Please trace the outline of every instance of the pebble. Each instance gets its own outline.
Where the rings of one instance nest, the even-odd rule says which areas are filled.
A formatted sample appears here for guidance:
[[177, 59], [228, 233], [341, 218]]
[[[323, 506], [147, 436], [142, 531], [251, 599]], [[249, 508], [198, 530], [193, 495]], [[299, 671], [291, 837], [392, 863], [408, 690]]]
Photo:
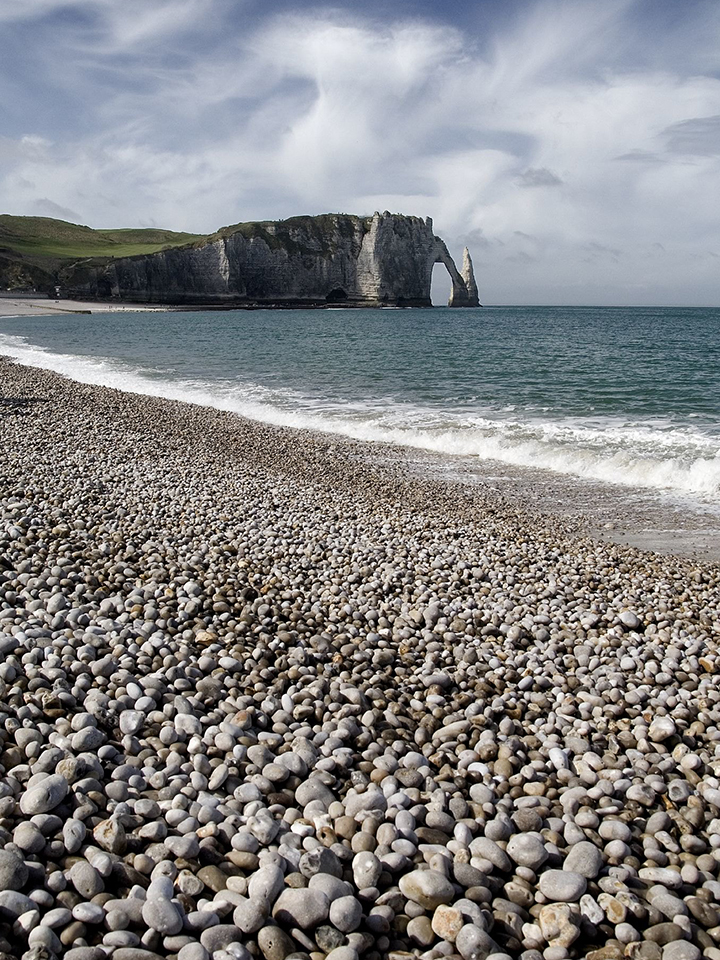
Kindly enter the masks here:
[[456, 948], [463, 960], [485, 960], [492, 955], [501, 952], [500, 948], [493, 938], [482, 928], [473, 924], [465, 924], [457, 935], [455, 943]]
[[51, 774], [42, 778], [39, 783], [29, 788], [20, 799], [20, 811], [27, 816], [31, 816], [51, 811], [57, 807], [66, 797], [69, 789], [68, 783], [61, 774]]
[[149, 928], [156, 931], [164, 936], [171, 936], [179, 933], [183, 926], [183, 920], [175, 904], [168, 899], [158, 896], [147, 900], [142, 909], [142, 918]]
[[444, 905], [440, 905], [434, 911], [431, 924], [432, 929], [442, 940], [454, 943], [460, 931], [464, 925], [464, 920], [462, 911], [452, 906]]
[[233, 915], [233, 921], [245, 934], [256, 933], [263, 925], [268, 913], [268, 906], [266, 901], [251, 897], [247, 899], [243, 899], [235, 908]]
[[307, 888], [285, 889], [280, 895], [276, 901], [272, 912], [274, 917], [283, 925], [297, 926], [304, 930], [315, 927], [328, 917], [330, 903], [328, 897], [320, 891]]
[[536, 872], [544, 864], [548, 857], [548, 853], [542, 840], [530, 833], [525, 834], [516, 834], [510, 837], [507, 844], [506, 853], [516, 864], [527, 867]]
[[178, 960], [210, 960], [210, 953], [202, 944], [195, 942], [184, 945], [178, 952]]
[[259, 948], [266, 960], [283, 960], [296, 950], [296, 945], [292, 939], [280, 928], [276, 926], [265, 926], [258, 933], [257, 940]]
[[554, 947], [568, 948], [578, 937], [580, 933], [578, 917], [567, 903], [558, 904], [549, 904], [541, 908], [538, 915], [540, 929], [546, 942]]
[[450, 903], [454, 896], [454, 887], [444, 874], [433, 870], [416, 870], [401, 877], [399, 884], [400, 891], [406, 897], [426, 909], [434, 910], [442, 904]]
[[68, 878], [70, 882], [75, 888], [77, 892], [87, 899], [91, 899], [98, 894], [104, 891], [104, 882], [98, 871], [87, 861], [82, 860], [74, 863], [68, 872]]
[[334, 949], [327, 954], [326, 960], [358, 960], [358, 951], [354, 948], [350, 946], [342, 946]]
[[677, 731], [676, 725], [670, 716], [661, 716], [653, 718], [648, 731], [648, 735], [651, 741], [658, 743], [662, 743], [670, 737], [674, 736]]
[[6, 850], [0, 849], [0, 890], [8, 890], [19, 891], [24, 887], [27, 882], [29, 873], [26, 865], [22, 859], [10, 850]]
[[353, 879], [355, 884], [358, 889], [363, 889], [376, 886], [382, 871], [382, 865], [374, 853], [367, 851], [360, 851], [354, 857], [352, 863]]
[[329, 912], [329, 920], [338, 930], [344, 933], [349, 933], [357, 929], [360, 925], [362, 917], [362, 905], [356, 897], [352, 896], [342, 896], [330, 901]]
[[585, 892], [587, 885], [587, 879], [580, 874], [563, 870], [549, 870], [541, 874], [539, 881], [539, 891], [550, 900], [564, 902], [578, 902]]
[[89, 387], [0, 360], [4, 391], [47, 401], [0, 411], [4, 455], [0, 496], [0, 935], [26, 960], [251, 960], [441, 959], [544, 960], [718, 960], [720, 826], [720, 702], [715, 689], [720, 572], [711, 564], [645, 554], [584, 538], [559, 518], [532, 519], [496, 493], [409, 474], [401, 464], [353, 444], [249, 423], [233, 415]]
[[114, 950], [112, 954], [114, 960], [158, 960], [162, 955], [150, 950], [137, 947], [122, 947]]
[[701, 955], [701, 951], [695, 944], [687, 942], [683, 940], [679, 940], [663, 946], [662, 956], [662, 960], [700, 960]]
[[597, 846], [588, 841], [580, 841], [572, 846], [567, 855], [563, 864], [563, 870], [576, 873], [588, 879], [595, 879], [601, 871], [603, 863], [602, 853]]

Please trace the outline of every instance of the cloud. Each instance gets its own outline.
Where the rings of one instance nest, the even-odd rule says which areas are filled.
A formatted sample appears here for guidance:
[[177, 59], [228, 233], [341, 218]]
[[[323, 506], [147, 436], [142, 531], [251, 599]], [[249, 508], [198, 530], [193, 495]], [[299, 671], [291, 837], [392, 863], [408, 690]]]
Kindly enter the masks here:
[[562, 185], [563, 180], [551, 171], [546, 168], [529, 168], [517, 177], [518, 186], [534, 188], [535, 187], [558, 186]]
[[582, 250], [585, 255], [583, 258], [587, 263], [597, 263], [603, 261], [610, 261], [614, 263], [619, 263], [623, 255], [621, 250], [595, 241], [591, 241], [582, 245]]
[[533, 263], [536, 258], [525, 251], [516, 251], [518, 252], [505, 257], [506, 261], [512, 263], [518, 263], [522, 265]]
[[638, 163], [659, 163], [664, 162], [663, 158], [652, 152], [647, 150], [635, 149], [614, 158], [615, 161]]
[[[720, 140], [720, 80], [712, 74], [714, 32], [720, 24], [718, 5], [693, 2], [678, 25], [639, 0], [528, 0], [500, 18], [485, 10], [482, 37], [447, 22], [364, 11], [362, 0], [349, 12], [313, 7], [275, 14], [236, 0], [32, 0], [6, 0], [0, 4], [0, 70], [6, 115], [0, 144], [0, 209], [27, 214], [47, 202], [95, 226], [132, 226], [150, 222], [200, 232], [241, 220], [337, 210], [362, 213], [383, 209], [433, 216], [437, 230], [459, 256], [466, 241], [475, 253], [485, 302], [576, 300], [580, 289], [615, 303], [634, 296], [717, 301], [717, 280], [700, 253], [711, 249], [717, 237], [709, 198], [716, 189]], [[654, 244], [666, 247], [664, 257], [649, 256]]]
[[666, 152], [671, 153], [694, 156], [720, 156], [720, 114], [715, 116], [690, 118], [671, 125], [661, 132], [660, 137], [666, 141]]

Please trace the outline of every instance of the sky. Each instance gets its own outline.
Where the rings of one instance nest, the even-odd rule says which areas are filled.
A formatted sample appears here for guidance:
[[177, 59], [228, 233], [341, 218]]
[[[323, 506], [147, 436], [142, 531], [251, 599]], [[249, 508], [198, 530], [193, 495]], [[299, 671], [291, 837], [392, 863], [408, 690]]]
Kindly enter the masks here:
[[[466, 244], [473, 255], [482, 302], [490, 304], [615, 304], [720, 305], [720, 3], [716, 0], [351, 0], [312, 3], [284, 0], [0, 0], [0, 213], [56, 217], [96, 227], [158, 226], [203, 234], [234, 222], [334, 211], [367, 215], [378, 209], [430, 217], [458, 262]], [[447, 276], [433, 287], [446, 294]]]

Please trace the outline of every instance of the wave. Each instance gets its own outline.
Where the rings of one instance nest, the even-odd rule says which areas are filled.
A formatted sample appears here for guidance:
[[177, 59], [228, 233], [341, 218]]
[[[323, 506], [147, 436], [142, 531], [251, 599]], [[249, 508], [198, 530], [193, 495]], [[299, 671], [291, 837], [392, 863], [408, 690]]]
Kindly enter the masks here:
[[541, 469], [585, 480], [688, 495], [706, 502], [715, 501], [720, 493], [720, 440], [687, 425], [658, 422], [653, 424], [611, 420], [518, 418], [516, 410], [507, 408], [492, 415], [470, 416], [467, 410], [433, 408], [405, 405], [391, 399], [347, 403], [310, 397], [291, 390], [268, 388], [258, 384], [226, 380], [213, 381], [174, 379], [168, 371], [130, 366], [114, 359], [53, 353], [16, 336], [0, 335], [0, 351], [24, 364], [50, 370], [80, 382], [212, 407], [274, 425], [338, 434], [361, 441], [378, 442], [430, 451], [439, 454], [497, 462], [515, 467]]

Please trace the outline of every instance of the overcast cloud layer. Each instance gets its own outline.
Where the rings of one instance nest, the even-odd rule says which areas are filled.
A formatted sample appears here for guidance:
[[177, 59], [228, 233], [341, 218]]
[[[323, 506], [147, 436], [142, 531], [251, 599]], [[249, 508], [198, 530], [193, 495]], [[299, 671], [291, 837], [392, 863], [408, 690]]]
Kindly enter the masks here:
[[261, 6], [237, 0], [0, 0], [0, 212], [58, 217], [95, 226], [155, 225], [203, 233], [236, 221], [335, 211], [364, 214], [383, 209], [434, 217], [436, 229], [458, 258], [467, 242], [474, 256], [482, 300], [487, 303], [638, 303], [716, 305], [720, 302], [720, 3], [695, 0], [543, 0], [383, 4], [359, 1], [338, 6], [275, 2]]

